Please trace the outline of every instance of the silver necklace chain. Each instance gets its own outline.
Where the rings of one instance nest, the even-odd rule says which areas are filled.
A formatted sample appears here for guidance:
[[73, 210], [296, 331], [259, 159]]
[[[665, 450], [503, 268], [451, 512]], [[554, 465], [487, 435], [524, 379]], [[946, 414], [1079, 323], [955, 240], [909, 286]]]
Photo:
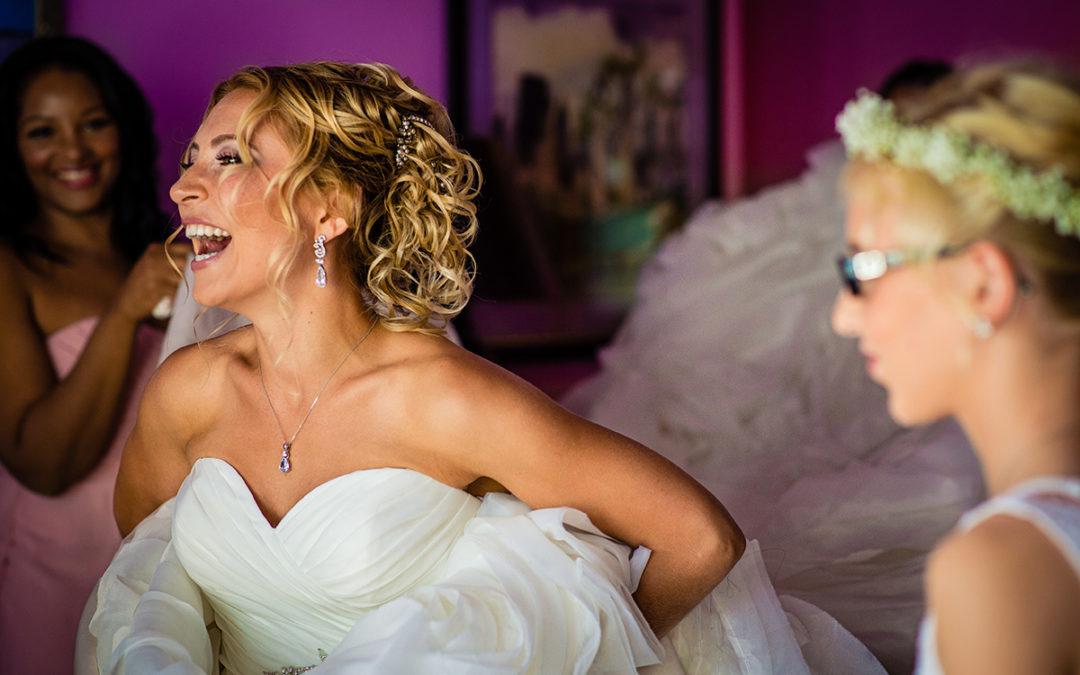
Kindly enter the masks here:
[[365, 334], [355, 343], [338, 364], [331, 372], [315, 397], [291, 438], [286, 442], [284, 432], [268, 393], [263, 376], [261, 366], [261, 356], [257, 355], [259, 380], [273, 418], [283, 442], [282, 447], [282, 454], [279, 464], [279, 469], [283, 474], [291, 470], [290, 452], [292, 445], [303, 426], [312, 412], [320, 397], [327, 387], [334, 376], [352, 354], [373, 330], [377, 322], [374, 319]]

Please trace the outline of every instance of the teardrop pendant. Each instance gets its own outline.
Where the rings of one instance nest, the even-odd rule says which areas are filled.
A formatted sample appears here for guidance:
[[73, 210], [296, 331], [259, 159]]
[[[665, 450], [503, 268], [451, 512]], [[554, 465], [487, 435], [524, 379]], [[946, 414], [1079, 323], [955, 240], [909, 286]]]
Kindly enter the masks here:
[[286, 473], [291, 470], [290, 452], [292, 443], [300, 432], [321, 396], [335, 375], [353, 353], [375, 328], [377, 322], [373, 321], [364, 334], [350, 349], [330, 373], [308, 408], [289, 441], [285, 441], [286, 437], [271, 400], [264, 381], [260, 357], [258, 364], [258, 371], [259, 381], [272, 417], [283, 441], [281, 458], [279, 462], [279, 472]]
[[286, 442], [283, 446], [283, 450], [280, 462], [279, 463], [279, 471], [283, 473], [289, 472], [291, 468], [291, 464], [289, 458], [290, 444]]
[[315, 282], [317, 287], [322, 288], [326, 287], [327, 283], [327, 277], [326, 272], [324, 266], [320, 264], [317, 268], [316, 275], [316, 280]]

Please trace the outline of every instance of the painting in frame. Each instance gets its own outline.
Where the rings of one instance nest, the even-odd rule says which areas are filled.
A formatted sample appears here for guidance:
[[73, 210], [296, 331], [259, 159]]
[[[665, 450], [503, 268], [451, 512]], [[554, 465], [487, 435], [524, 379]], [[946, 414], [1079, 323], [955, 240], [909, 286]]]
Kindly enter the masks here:
[[680, 226], [694, 206], [717, 193], [715, 140], [717, 16], [714, 3], [703, 0], [473, 0], [450, 4], [451, 110], [459, 131], [485, 171], [485, 182], [479, 253], [495, 270], [490, 294], [523, 293], [562, 300], [629, 304], [639, 267], [667, 233]]

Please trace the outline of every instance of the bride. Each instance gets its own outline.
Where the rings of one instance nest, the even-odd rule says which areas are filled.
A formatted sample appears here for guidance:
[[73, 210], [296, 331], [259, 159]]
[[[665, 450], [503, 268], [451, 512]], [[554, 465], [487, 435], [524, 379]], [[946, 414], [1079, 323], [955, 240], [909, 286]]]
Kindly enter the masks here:
[[798, 637], [771, 588], [757, 552], [717, 500], [672, 463], [625, 437], [572, 415], [517, 378], [440, 337], [440, 328], [469, 297], [477, 165], [452, 145], [453, 131], [442, 107], [388, 66], [313, 63], [271, 68], [246, 68], [218, 86], [172, 190], [186, 235], [195, 242], [193, 297], [202, 305], [223, 307], [249, 318], [253, 324], [178, 351], [161, 366], [147, 387], [120, 469], [114, 508], [125, 542], [88, 604], [79, 670], [110, 672], [297, 672], [314, 667], [351, 672], [625, 672], [663, 661], [675, 671], [808, 672], [807, 661], [834, 672], [873, 672], [879, 668], [867, 651], [825, 614], [804, 603], [784, 604], [797, 623]]

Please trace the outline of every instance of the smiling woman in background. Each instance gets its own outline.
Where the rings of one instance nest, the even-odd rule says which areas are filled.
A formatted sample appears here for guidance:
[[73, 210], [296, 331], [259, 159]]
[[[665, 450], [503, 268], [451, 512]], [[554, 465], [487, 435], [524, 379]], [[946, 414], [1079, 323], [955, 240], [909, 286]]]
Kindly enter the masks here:
[[836, 301], [832, 323], [839, 334], [858, 338], [870, 376], [886, 388], [892, 418], [909, 426], [955, 416], [969, 438], [982, 467], [990, 499], [968, 513], [932, 554], [927, 573], [927, 614], [922, 625], [917, 666], [918, 673], [1080, 673], [1080, 80], [1035, 64], [988, 64], [946, 78], [902, 115], [879, 97], [863, 91], [837, 122], [852, 161], [846, 177], [848, 255], [838, 261], [846, 287]]
[[134, 81], [104, 51], [80, 38], [58, 37], [33, 40], [14, 51], [0, 66], [0, 175], [5, 193], [0, 205], [0, 368], [0, 566], [0, 655], [5, 671], [51, 673], [71, 671], [77, 622], [86, 597], [120, 542], [111, 507], [120, 450], [134, 419], [134, 405], [157, 356], [160, 330], [152, 325], [151, 312], [163, 296], [171, 296], [178, 282], [160, 242], [167, 223], [155, 197], [155, 147], [149, 107]]

